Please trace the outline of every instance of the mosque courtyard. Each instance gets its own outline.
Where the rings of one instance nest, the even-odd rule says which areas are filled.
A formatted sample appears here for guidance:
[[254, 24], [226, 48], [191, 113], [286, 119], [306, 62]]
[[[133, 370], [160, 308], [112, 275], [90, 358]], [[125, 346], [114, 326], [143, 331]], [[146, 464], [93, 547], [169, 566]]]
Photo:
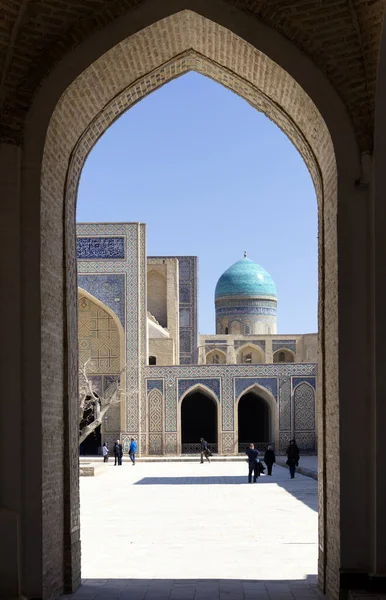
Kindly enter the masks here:
[[81, 477], [81, 524], [83, 584], [72, 597], [80, 599], [97, 599], [117, 598], [129, 600], [174, 599], [208, 600], [214, 598], [233, 600], [248, 598], [268, 599], [290, 597], [310, 600], [319, 594], [316, 587], [317, 559], [317, 481], [298, 474], [292, 481], [286, 468], [275, 466], [272, 477], [261, 476], [256, 484], [247, 484], [247, 466], [245, 462], [214, 462], [201, 464], [197, 462], [154, 462], [138, 463], [133, 468], [127, 459], [122, 467], [114, 467], [111, 457], [108, 465], [101, 465], [95, 477]]

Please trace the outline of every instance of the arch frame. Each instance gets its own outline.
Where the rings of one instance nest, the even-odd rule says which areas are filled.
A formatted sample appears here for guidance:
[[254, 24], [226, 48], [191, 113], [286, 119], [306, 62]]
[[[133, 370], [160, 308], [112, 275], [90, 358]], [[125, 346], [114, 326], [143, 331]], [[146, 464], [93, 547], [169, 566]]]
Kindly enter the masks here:
[[[281, 352], [287, 353], [291, 355], [293, 359], [292, 361], [294, 364], [296, 357], [296, 353], [284, 346], [280, 348], [275, 350], [272, 355], [273, 361], [274, 362], [275, 362], [274, 359], [275, 355], [277, 355]], [[283, 361], [283, 363], [289, 362], [287, 361]]]
[[[114, 311], [97, 298], [85, 290], [85, 289], [78, 286], [78, 293], [87, 298], [107, 313], [114, 321], [117, 327], [119, 334], [120, 363], [121, 373], [124, 369], [125, 365], [125, 333], [121, 321]], [[120, 425], [122, 431], [125, 427], [126, 417], [126, 376], [121, 376], [122, 397], [120, 407]], [[103, 423], [102, 432], [102, 436], [104, 436], [104, 425]]]
[[[34, 234], [23, 251], [21, 270], [24, 291], [31, 303], [22, 307], [22, 321], [27, 322], [39, 312], [41, 323], [33, 332], [26, 326], [23, 332], [24, 354], [32, 358], [23, 365], [23, 399], [36, 395], [42, 414], [48, 404], [49, 390], [43, 389], [42, 380], [48, 364], [55, 362], [63, 392], [61, 396], [64, 406], [65, 468], [73, 474], [66, 479], [71, 500], [63, 510], [66, 531], [74, 534], [64, 544], [65, 563], [70, 566], [63, 577], [65, 589], [73, 589], [80, 580], [79, 559], [79, 523], [76, 467], [71, 451], [74, 438], [72, 408], [77, 386], [72, 373], [75, 361], [69, 349], [74, 347], [74, 286], [76, 255], [72, 235], [76, 209], [63, 194], [67, 184], [77, 191], [77, 181], [68, 168], [81, 134], [72, 138], [74, 132], [64, 128], [64, 136], [53, 135], [61, 120], [72, 107], [62, 102], [65, 90], [74, 84], [72, 101], [78, 104], [84, 89], [81, 74], [90, 67], [95, 79], [95, 61], [127, 37], [170, 15], [187, 8], [231, 31], [242, 40], [256, 48], [289, 74], [316, 106], [331, 139], [318, 139], [319, 148], [333, 158], [314, 165], [320, 171], [322, 184], [319, 190], [319, 259], [320, 399], [320, 477], [322, 493], [320, 499], [320, 573], [322, 590], [337, 589], [337, 577], [327, 583], [326, 566], [336, 574], [339, 569], [335, 562], [340, 546], [339, 515], [327, 539], [325, 532], [327, 525], [326, 513], [336, 514], [336, 491], [340, 486], [340, 470], [326, 478], [327, 448], [339, 446], [340, 418], [342, 397], [347, 405], [350, 397], [359, 391], [349, 377], [354, 365], [361, 366], [351, 346], [349, 334], [357, 324], [354, 314], [366, 313], [367, 297], [363, 290], [356, 292], [354, 309], [351, 292], [355, 282], [338, 287], [338, 273], [344, 273], [345, 284], [351, 276], [349, 266], [354, 260], [359, 265], [366, 264], [367, 232], [356, 228], [356, 223], [365, 222], [367, 190], [354, 184], [363, 180], [358, 148], [352, 125], [345, 106], [326, 77], [309, 58], [287, 39], [265, 24], [234, 7], [228, 7], [219, 0], [208, 3], [201, 0], [167, 0], [162, 3], [148, 0], [136, 10], [135, 18], [127, 14], [91, 36], [60, 61], [41, 84], [25, 122], [21, 175], [22, 239], [34, 229], [41, 231], [40, 239]], [[63, 319], [58, 325], [57, 339], [61, 340], [59, 353], [50, 348], [50, 301], [54, 295], [63, 306]], [[32, 433], [26, 436], [25, 447], [35, 447], [35, 460], [44, 455], [42, 444], [34, 444]], [[362, 421], [346, 408], [347, 426], [358, 430]], [[358, 343], [366, 345], [368, 336], [363, 323], [357, 330]], [[62, 560], [58, 552], [48, 570], [61, 573]], [[307, 110], [300, 105], [300, 112], [291, 119], [300, 126]], [[27, 581], [35, 582], [34, 569], [26, 567], [25, 576]], [[50, 174], [58, 185], [55, 190], [43, 182]], [[91, 121], [79, 110], [84, 132]], [[41, 498], [29, 510], [40, 515]], [[62, 260], [52, 268], [52, 259], [64, 256], [66, 260], [65, 267]], [[332, 414], [336, 415], [329, 423], [329, 435], [327, 439], [325, 424]], [[355, 520], [365, 529], [365, 520], [354, 515]], [[50, 173], [50, 162], [55, 154], [55, 169]], [[65, 146], [71, 149], [70, 156], [62, 154]], [[360, 392], [368, 395], [364, 380]], [[90, 150], [97, 138], [88, 141]], [[55, 110], [59, 104], [63, 111], [61, 115]], [[352, 310], [344, 312], [344, 307], [352, 305]], [[339, 356], [344, 356], [346, 360], [339, 364]], [[52, 149], [47, 143], [53, 141]]]
[[240, 356], [245, 350], [249, 348], [253, 351], [255, 351], [259, 355], [261, 359], [261, 363], [257, 363], [260, 364], [264, 363], [265, 357], [265, 352], [257, 345], [255, 345], [250, 342], [246, 341], [243, 345], [238, 348], [237, 347], [236, 358], [236, 363], [239, 364], [245, 364], [243, 363], [238, 363], [239, 354]]
[[242, 397], [249, 393], [254, 393], [267, 404], [269, 412], [269, 425], [271, 440], [269, 440], [274, 442], [275, 450], [279, 449], [279, 405], [273, 396], [272, 392], [263, 386], [255, 382], [240, 393], [238, 397], [235, 398], [234, 405], [235, 433], [235, 452], [238, 452], [239, 437], [238, 420], [239, 422], [238, 413], [239, 403]]
[[199, 392], [206, 396], [215, 403], [217, 410], [217, 436], [218, 454], [221, 454], [222, 449], [221, 410], [221, 404], [219, 399], [213, 391], [203, 383], [199, 382], [197, 384], [193, 385], [183, 392], [183, 393], [177, 402], [177, 454], [182, 455], [182, 403], [187, 396]]
[[[205, 363], [206, 365], [217, 364], [217, 365], [222, 364], [227, 364], [227, 356], [226, 352], [223, 351], [225, 350], [215, 348], [210, 350], [205, 354]], [[224, 358], [225, 362], [223, 363], [208, 363], [207, 361], [208, 357], [212, 354], [217, 354], [215, 353], [222, 355]]]

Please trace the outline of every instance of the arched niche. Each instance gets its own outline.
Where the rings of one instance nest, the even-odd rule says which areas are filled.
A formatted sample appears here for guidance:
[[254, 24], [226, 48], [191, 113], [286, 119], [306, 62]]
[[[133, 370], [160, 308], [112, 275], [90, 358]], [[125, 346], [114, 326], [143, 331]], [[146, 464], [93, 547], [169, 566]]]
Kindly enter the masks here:
[[295, 362], [295, 353], [287, 348], [283, 347], [283, 348], [276, 350], [273, 355], [273, 362], [276, 363], [284, 362], [285, 363], [290, 363]]
[[[278, 414], [277, 403], [272, 393], [266, 388], [256, 383], [254, 383], [240, 393], [235, 402], [235, 416], [236, 448], [242, 442], [246, 444], [249, 442], [265, 442], [266, 446], [270, 442], [278, 449], [279, 435]], [[252, 395], [261, 400], [266, 406], [268, 417], [268, 440], [239, 440], [239, 404], [242, 398], [248, 395]]]
[[221, 350], [215, 349], [212, 350], [206, 354], [206, 364], [226, 364], [227, 359], [226, 354], [226, 353]]
[[237, 364], [259, 364], [264, 362], [264, 352], [258, 347], [254, 345], [250, 344], [246, 344], [242, 346], [237, 350]]
[[[199, 441], [202, 436], [205, 440], [206, 431], [210, 432], [216, 439], [206, 439], [216, 451], [221, 452], [221, 418], [220, 403], [215, 393], [201, 382], [192, 386], [183, 393], [178, 403], [178, 412], [179, 434], [178, 445], [180, 453], [198, 452], [200, 444]], [[185, 436], [185, 429], [183, 421], [186, 417], [186, 422], [189, 426], [189, 436]], [[191, 403], [187, 410], [187, 405]]]

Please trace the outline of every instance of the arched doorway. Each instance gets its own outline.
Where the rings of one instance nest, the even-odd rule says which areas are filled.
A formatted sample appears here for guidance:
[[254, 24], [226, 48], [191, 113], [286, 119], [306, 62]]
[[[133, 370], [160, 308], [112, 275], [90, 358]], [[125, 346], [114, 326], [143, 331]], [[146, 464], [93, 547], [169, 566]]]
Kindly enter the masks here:
[[270, 439], [271, 427], [271, 419], [270, 408], [267, 402], [254, 391], [249, 391], [242, 396], [238, 403], [238, 451], [243, 453], [251, 442], [260, 450], [265, 450], [268, 445], [272, 440]]
[[[253, 103], [247, 84], [252, 82], [261, 92], [267, 112], [283, 109], [282, 115], [269, 115], [282, 125], [287, 118], [299, 132], [299, 148], [314, 174], [320, 174], [321, 181], [317, 185], [320, 202], [320, 354], [323, 364], [319, 418], [321, 477], [321, 579], [325, 590], [326, 571], [331, 573], [329, 588], [335, 596], [339, 572], [336, 549], [340, 543], [340, 528], [335, 526], [341, 513], [367, 530], [366, 502], [357, 502], [358, 509], [345, 514], [339, 502], [339, 478], [342, 468], [328, 469], [331, 455], [329, 447], [338, 448], [342, 426], [349, 434], [340, 438], [348, 440], [362, 427], [365, 402], [362, 413], [352, 410], [352, 390], [365, 390], [369, 383], [364, 376], [358, 381], [350, 376], [363, 358], [350, 343], [357, 316], [368, 307], [367, 286], [354, 286], [358, 274], [348, 267], [358, 259], [358, 265], [367, 260], [366, 229], [362, 227], [367, 207], [364, 197], [367, 179], [360, 179], [359, 153], [348, 111], [322, 70], [296, 45], [247, 12], [238, 14], [232, 4], [220, 3], [221, 8], [201, 8], [212, 19], [229, 25], [237, 38], [231, 40], [225, 35], [214, 36], [217, 23], [207, 32], [202, 23], [196, 24], [191, 14], [186, 26], [184, 12], [177, 14], [182, 33], [174, 37], [179, 43], [166, 43], [169, 28], [156, 22], [168, 1], [153, 9], [145, 2], [135, 9], [144, 11], [134, 20], [129, 12], [111, 27], [88, 37], [87, 42], [80, 43], [53, 68], [40, 87], [28, 116], [23, 139], [23, 162], [14, 148], [8, 148], [16, 164], [23, 164], [22, 183], [15, 176], [15, 199], [21, 188], [23, 214], [13, 219], [23, 230], [12, 238], [19, 256], [19, 240], [23, 239], [21, 271], [24, 275], [22, 292], [36, 301], [23, 302], [22, 323], [36, 323], [36, 328], [23, 326], [24, 357], [23, 366], [24, 387], [30, 391], [22, 406], [36, 418], [36, 428], [30, 427], [26, 434], [24, 466], [40, 465], [51, 435], [41, 435], [42, 424], [46, 433], [47, 422], [64, 435], [64, 443], [52, 459], [56, 465], [48, 474], [42, 471], [43, 484], [33, 504], [30, 500], [30, 477], [21, 487], [30, 522], [40, 523], [43, 489], [56, 490], [58, 501], [45, 508], [44, 523], [37, 535], [41, 536], [46, 522], [63, 523], [55, 537], [57, 552], [50, 554], [45, 587], [74, 589], [80, 580], [80, 557], [77, 458], [73, 450], [76, 444], [76, 367], [76, 316], [74, 236], [73, 228], [77, 178], [69, 169], [70, 160], [81, 169], [83, 161], [75, 156], [74, 148], [89, 149], [104, 129], [93, 116], [100, 114], [108, 127], [107, 111], [113, 120], [118, 113], [108, 102], [128, 86], [120, 77], [111, 78], [107, 98], [100, 93], [97, 61], [102, 51], [131, 33], [151, 23], [160, 31], [161, 42], [153, 34], [152, 25], [140, 33], [140, 48], [135, 48], [142, 60], [129, 62], [134, 65], [135, 93], [124, 95], [138, 101], [139, 66], [163, 85], [168, 47], [176, 53], [198, 46], [200, 54], [212, 52], [209, 72], [213, 73], [217, 57], [228, 79], [233, 68], [242, 69], [243, 80], [237, 91]], [[247, 48], [238, 50], [237, 39], [244, 43], [244, 38], [264, 52], [262, 69]], [[116, 48], [113, 54], [113, 70], [103, 57], [102, 72], [130, 74], [129, 68], [119, 68]], [[28, 555], [24, 587], [28, 588], [36, 570], [29, 557], [37, 555], [36, 550]], [[161, 78], [142, 48], [163, 61]], [[54, 368], [57, 378], [54, 389], [41, 383]], [[100, 128], [99, 133], [82, 136], [88, 122]], [[277, 68], [287, 70], [295, 79], [281, 82]], [[62, 322], [50, 308], [54, 302], [63, 307]], [[335, 525], [324, 536], [323, 523], [328, 523], [331, 512]], [[47, 135], [46, 129], [55, 103], [60, 102]], [[336, 358], [342, 344], [345, 359], [338, 367]], [[81, 72], [88, 64], [93, 65], [88, 80]], [[12, 488], [15, 476], [14, 471], [7, 476], [7, 484]], [[342, 453], [350, 466], [351, 456], [344, 447]], [[15, 301], [16, 321], [19, 325], [20, 308]], [[173, 76], [181, 71], [173, 63], [170, 68]], [[62, 191], [67, 180], [68, 187], [65, 203]], [[355, 486], [355, 479], [345, 478], [345, 484]], [[45, 567], [47, 559], [40, 549], [40, 559]], [[354, 496], [348, 488], [344, 502]], [[215, 36], [222, 44], [208, 44]], [[41, 226], [41, 239], [33, 230]], [[358, 335], [366, 336], [365, 323]], [[343, 279], [338, 296], [338, 277]], [[350, 555], [345, 564], [356, 563]], [[44, 143], [45, 164], [41, 170]], [[336, 219], [338, 203], [340, 208], [340, 220]], [[77, 120], [72, 116], [75, 101]], [[233, 56], [244, 56], [243, 60], [235, 61]], [[142, 85], [147, 94], [152, 86]], [[321, 113], [311, 106], [313, 99]], [[335, 171], [335, 150], [339, 176]], [[141, 41], [149, 34], [149, 44]], [[332, 483], [327, 486], [327, 471]], [[53, 345], [52, 330], [57, 332]], [[302, 95], [298, 83], [307, 92]], [[18, 206], [10, 193], [10, 202]], [[194, 68], [199, 63], [193, 55]], [[95, 106], [94, 95], [101, 105]], [[15, 270], [16, 281], [22, 280]], [[63, 570], [63, 562], [71, 567]], [[49, 412], [54, 404], [55, 414]], [[276, 62], [271, 65], [267, 56]]]
[[207, 393], [201, 389], [194, 389], [183, 398], [181, 406], [181, 449], [182, 453], [194, 453], [200, 451], [200, 438], [203, 437], [208, 443], [212, 452], [217, 452], [218, 446], [218, 429], [217, 406], [216, 401]]

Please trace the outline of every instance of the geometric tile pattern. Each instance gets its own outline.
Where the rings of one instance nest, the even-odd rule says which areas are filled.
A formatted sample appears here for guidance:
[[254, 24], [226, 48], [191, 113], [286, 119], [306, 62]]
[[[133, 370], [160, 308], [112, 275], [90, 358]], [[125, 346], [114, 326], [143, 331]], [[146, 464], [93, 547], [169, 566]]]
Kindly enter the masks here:
[[279, 380], [279, 425], [280, 431], [291, 431], [291, 378], [287, 377], [280, 377]]
[[277, 401], [277, 378], [260, 378], [244, 377], [242, 378], [235, 378], [235, 399], [239, 398], [240, 394], [245, 390], [251, 386], [256, 383], [256, 384], [269, 390]]
[[316, 448], [316, 441], [315, 432], [295, 432], [294, 436], [297, 444], [301, 450], [309, 452], [315, 452]]
[[212, 390], [218, 399], [220, 398], [220, 378], [215, 378], [217, 379], [211, 378], [213, 379], [178, 379], [178, 400], [180, 401], [183, 394], [190, 388], [200, 384]]
[[[317, 365], [309, 363], [275, 363], [273, 364], [235, 365], [180, 365], [164, 367], [160, 366], [144, 367], [143, 374], [149, 378], [148, 385], [153, 386], [155, 381], [163, 380], [163, 386], [165, 401], [165, 446], [170, 448], [177, 443], [176, 438], [168, 435], [177, 433], [177, 406], [181, 388], [177, 393], [179, 383], [183, 384], [184, 390], [198, 383], [205, 385], [210, 381], [216, 380], [216, 389], [210, 388], [215, 392], [221, 403], [222, 432], [232, 434], [224, 438], [233, 447], [233, 443], [228, 440], [233, 439], [235, 400], [241, 392], [255, 383], [268, 389], [279, 402], [279, 417], [280, 429], [285, 428], [289, 432], [285, 434], [286, 444], [291, 434], [291, 377], [315, 378], [317, 373]], [[161, 384], [157, 382], [157, 388], [161, 389]], [[239, 393], [236, 395], [236, 387]]]
[[272, 348], [273, 352], [277, 351], [279, 349], [288, 349], [294, 353], [296, 354], [296, 340], [273, 340], [272, 343]]
[[292, 380], [292, 385], [293, 389], [301, 383], [304, 382], [308, 383], [310, 385], [316, 390], [316, 378], [314, 377], [293, 377]]
[[78, 320], [79, 360], [82, 365], [87, 362], [87, 372], [90, 374], [118, 374], [120, 371], [120, 342], [118, 328], [112, 317], [104, 310], [87, 297], [83, 296], [79, 296], [78, 305]]
[[157, 455], [162, 454], [163, 421], [163, 405], [164, 401], [162, 393], [158, 389], [154, 389], [148, 394], [149, 418], [149, 455]]
[[78, 286], [89, 293], [111, 309], [118, 317], [124, 328], [125, 325], [125, 278], [124, 274], [100, 274], [96, 275], [90, 274], [84, 275], [78, 274]]
[[313, 387], [307, 383], [299, 383], [294, 391], [294, 402], [295, 414], [294, 425], [296, 434], [297, 436], [299, 431], [310, 430], [314, 430], [315, 426], [315, 391]]
[[[279, 439], [279, 451], [281, 452], [285, 452], [291, 439], [292, 439], [292, 435], [291, 432], [280, 432]], [[299, 442], [298, 438], [296, 441]]]
[[233, 432], [223, 432], [222, 435], [222, 452], [224, 453], [226, 452], [233, 453], [234, 447], [234, 436]]
[[78, 265], [78, 276], [90, 275], [115, 274], [120, 275], [125, 285], [122, 295], [118, 296], [127, 316], [125, 328], [126, 332], [126, 346], [125, 351], [127, 400], [126, 405], [126, 426], [125, 439], [129, 439], [131, 435], [139, 440], [140, 451], [146, 450], [146, 433], [141, 435], [141, 431], [146, 432], [146, 395], [143, 388], [144, 380], [140, 371], [146, 360], [146, 324], [145, 289], [145, 225], [137, 223], [85, 223], [77, 225], [77, 235], [82, 237], [97, 238], [109, 236], [124, 238], [124, 252], [125, 260], [116, 259], [100, 260], [79, 260]]
[[163, 429], [163, 396], [159, 390], [153, 389], [149, 394], [148, 398], [149, 410], [149, 432], [153, 433], [155, 432], [162, 433]]

